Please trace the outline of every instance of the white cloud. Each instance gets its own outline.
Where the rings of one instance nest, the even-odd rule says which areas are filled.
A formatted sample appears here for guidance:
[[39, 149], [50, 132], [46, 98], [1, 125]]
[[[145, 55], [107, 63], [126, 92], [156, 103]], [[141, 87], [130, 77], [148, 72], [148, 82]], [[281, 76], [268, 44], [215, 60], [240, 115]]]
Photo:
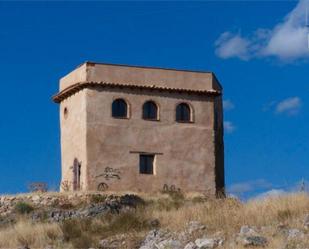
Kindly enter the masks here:
[[234, 131], [236, 128], [232, 122], [230, 121], [224, 121], [224, 129], [227, 133], [231, 133], [234, 132]]
[[267, 191], [256, 196], [251, 199], [260, 199], [275, 198], [286, 195], [289, 193], [281, 189], [272, 189], [268, 191]]
[[224, 110], [227, 110], [225, 111], [230, 110], [231, 110], [235, 108], [235, 107], [234, 103], [230, 100], [224, 100], [223, 102], [223, 106]]
[[276, 113], [284, 113], [288, 115], [295, 115], [299, 113], [301, 106], [301, 99], [298, 97], [291, 97], [286, 99], [285, 99], [278, 103], [277, 104], [275, 110]]
[[308, 32], [305, 26], [306, 12], [306, 4], [308, 4], [308, 0], [300, 0], [295, 8], [284, 18], [282, 22], [278, 24], [272, 29], [258, 29], [248, 36], [243, 36], [239, 33], [223, 32], [215, 43], [217, 56], [224, 59], [231, 58], [238, 58], [243, 60], [247, 60], [252, 58], [269, 57], [275, 57], [283, 61], [293, 61], [299, 59], [309, 58], [309, 51], [307, 34]]
[[221, 35], [215, 43], [216, 47], [217, 47], [215, 53], [216, 51], [217, 57], [218, 56], [224, 59], [235, 57], [237, 57], [243, 60], [247, 60], [249, 59], [249, 55], [248, 50], [249, 50], [250, 42], [239, 35], [235, 35], [229, 32], [226, 32], [222, 34]]
[[273, 185], [264, 179], [258, 179], [256, 180], [250, 181], [238, 183], [236, 183], [232, 185], [228, 188], [228, 192], [232, 193], [233, 194], [239, 194], [247, 192], [255, 191], [261, 189], [266, 189], [271, 187]]

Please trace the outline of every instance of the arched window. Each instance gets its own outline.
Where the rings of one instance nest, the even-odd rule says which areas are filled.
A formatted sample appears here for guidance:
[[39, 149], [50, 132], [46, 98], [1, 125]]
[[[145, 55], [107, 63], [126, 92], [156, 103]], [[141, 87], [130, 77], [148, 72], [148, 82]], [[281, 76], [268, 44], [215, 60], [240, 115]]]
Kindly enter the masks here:
[[112, 117], [119, 118], [127, 118], [128, 116], [128, 109], [126, 101], [122, 99], [117, 99], [113, 101], [112, 106]]
[[158, 108], [155, 102], [151, 101], [148, 101], [144, 103], [143, 108], [143, 119], [150, 120], [158, 120]]
[[176, 108], [176, 121], [179, 122], [190, 122], [192, 121], [191, 114], [191, 109], [189, 105], [185, 103], [180, 103], [182, 104], [178, 104]]

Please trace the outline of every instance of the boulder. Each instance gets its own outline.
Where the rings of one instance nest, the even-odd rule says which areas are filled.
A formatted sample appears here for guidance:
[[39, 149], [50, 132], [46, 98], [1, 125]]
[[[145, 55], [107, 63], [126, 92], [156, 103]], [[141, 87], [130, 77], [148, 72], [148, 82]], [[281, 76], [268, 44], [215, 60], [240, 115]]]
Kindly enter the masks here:
[[267, 239], [265, 237], [261, 236], [245, 236], [241, 237], [238, 237], [237, 239], [237, 243], [238, 243], [244, 246], [244, 247], [253, 246], [259, 247], [263, 247], [267, 245]]
[[287, 233], [288, 235], [288, 240], [296, 239], [300, 239], [304, 238], [305, 235], [301, 230], [297, 229], [289, 229]]
[[164, 230], [159, 229], [161, 230], [154, 229], [149, 232], [143, 241], [141, 245], [140, 249], [157, 249], [159, 243], [168, 239], [171, 239], [172, 235], [168, 232]]
[[188, 223], [186, 229], [186, 231], [190, 234], [194, 233], [195, 232], [201, 231], [206, 229], [206, 226], [200, 223], [201, 222], [194, 221], [192, 221]]
[[304, 219], [304, 223], [303, 221], [304, 224], [304, 227], [307, 229], [309, 229], [309, 214], [307, 214]]
[[38, 195], [33, 195], [31, 198], [32, 201], [36, 203], [40, 201], [40, 196]]
[[177, 240], [171, 239], [167, 239], [162, 241], [157, 244], [157, 249], [167, 249], [165, 248], [172, 249], [181, 249], [183, 248], [181, 242]]
[[245, 247], [250, 246], [263, 247], [267, 245], [267, 239], [264, 237], [259, 235], [255, 229], [251, 227], [247, 226], [242, 226], [238, 235], [236, 238], [236, 242], [239, 244], [243, 245]]
[[195, 243], [191, 242], [187, 243], [189, 244], [185, 244], [187, 245], [183, 248], [186, 249], [198, 249], [197, 245]]
[[257, 236], [258, 234], [253, 228], [246, 225], [244, 226], [242, 226], [239, 233], [240, 236]]
[[196, 246], [200, 249], [212, 249], [222, 245], [223, 243], [223, 239], [211, 238], [204, 238], [200, 239], [197, 239], [195, 242]]

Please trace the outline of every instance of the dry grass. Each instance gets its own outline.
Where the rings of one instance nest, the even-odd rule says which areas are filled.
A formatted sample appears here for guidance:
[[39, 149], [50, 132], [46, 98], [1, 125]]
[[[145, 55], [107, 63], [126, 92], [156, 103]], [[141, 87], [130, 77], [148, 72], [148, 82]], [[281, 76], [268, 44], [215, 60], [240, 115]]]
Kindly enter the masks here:
[[259, 226], [257, 227], [278, 225], [280, 223], [286, 223], [292, 226], [299, 227], [305, 214], [309, 212], [309, 195], [300, 193], [298, 194], [293, 194], [282, 197], [263, 199], [265, 200], [253, 200], [244, 204], [234, 199], [215, 199], [202, 203], [190, 204], [186, 204], [178, 209], [173, 211], [155, 210], [151, 210], [149, 215], [157, 218], [161, 221], [163, 226], [171, 229], [172, 230], [179, 230], [183, 229], [188, 221], [195, 220], [199, 221], [207, 225], [208, 229], [212, 231], [223, 231], [227, 234], [232, 234], [238, 231], [242, 225]]
[[16, 248], [20, 246], [27, 245], [33, 248], [43, 248], [49, 244], [54, 244], [62, 238], [62, 232], [58, 224], [32, 224], [28, 221], [21, 219], [17, 224], [13, 225], [1, 230], [0, 235], [0, 248]]
[[[120, 215], [108, 216], [85, 221], [78, 220], [62, 224], [55, 223], [51, 224], [46, 223], [32, 224], [29, 220], [21, 219], [17, 224], [4, 228], [0, 230], [0, 248], [15, 248], [22, 245], [29, 245], [30, 248], [43, 248], [50, 243], [57, 248], [80, 248], [87, 245], [95, 246], [99, 239], [126, 233], [131, 240], [139, 240], [150, 228], [147, 221], [154, 219], [158, 219], [161, 224], [161, 228], [165, 228], [174, 231], [179, 231], [183, 230], [189, 221], [198, 221], [206, 225], [208, 234], [214, 233], [219, 231], [223, 233], [227, 240], [237, 233], [242, 225], [246, 225], [255, 226], [260, 229], [261, 227], [261, 233], [269, 239], [269, 244], [266, 248], [282, 248], [283, 244], [283, 237], [279, 235], [274, 236], [279, 224], [284, 224], [291, 228], [298, 228], [303, 229], [303, 220], [305, 215], [309, 213], [309, 196], [304, 193], [294, 193], [283, 197], [263, 199], [264, 200], [253, 200], [246, 203], [242, 203], [234, 199], [205, 199], [200, 196], [194, 194], [184, 197], [176, 195], [172, 196], [165, 194], [160, 194], [146, 198], [142, 195], [146, 200], [146, 205], [133, 212]], [[291, 241], [291, 245], [286, 249], [291, 249], [296, 248]], [[225, 248], [242, 248], [240, 247], [231, 247], [227, 243]], [[309, 241], [302, 242], [309, 248]]]

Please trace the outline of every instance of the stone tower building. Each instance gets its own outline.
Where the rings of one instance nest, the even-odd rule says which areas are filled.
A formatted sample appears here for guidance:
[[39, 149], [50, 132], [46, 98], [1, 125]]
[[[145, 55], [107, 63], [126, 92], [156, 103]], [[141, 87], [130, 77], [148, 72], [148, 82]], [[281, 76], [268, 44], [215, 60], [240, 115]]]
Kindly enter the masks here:
[[207, 192], [213, 194], [224, 191], [224, 156], [223, 137], [222, 88], [214, 74], [209, 72], [189, 71], [170, 69], [107, 64], [86, 62], [60, 80], [60, 92], [53, 97], [54, 102], [60, 103], [62, 174], [61, 190], [110, 190], [114, 191], [123, 190], [151, 192], [163, 190], [174, 190]]

